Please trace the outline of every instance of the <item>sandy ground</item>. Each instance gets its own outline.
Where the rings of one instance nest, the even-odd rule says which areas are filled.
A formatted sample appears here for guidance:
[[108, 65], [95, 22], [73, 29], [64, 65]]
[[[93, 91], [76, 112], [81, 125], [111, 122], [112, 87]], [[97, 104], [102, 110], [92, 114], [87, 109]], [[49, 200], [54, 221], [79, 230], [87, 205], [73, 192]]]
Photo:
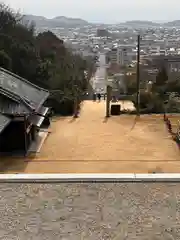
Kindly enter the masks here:
[[0, 206], [1, 212], [0, 239], [5, 240], [96, 240], [121, 240], [125, 239], [132, 240], [167, 240], [180, 239], [180, 184], [170, 183], [153, 183], [144, 184], [142, 183], [88, 183], [75, 183], [71, 184], [0, 184]]
[[[76, 120], [69, 118], [57, 118], [52, 122], [51, 133], [43, 146], [40, 153], [33, 158], [25, 159], [15, 159], [3, 162], [1, 166], [1, 172], [50, 173], [131, 173], [162, 172], [180, 172], [180, 152], [175, 142], [173, 142], [165, 127], [162, 116], [150, 115], [145, 115], [138, 119], [131, 115], [114, 116], [108, 119], [104, 119], [105, 113], [105, 103], [87, 101], [83, 103], [80, 117]], [[130, 103], [124, 103], [125, 108], [130, 107]]]

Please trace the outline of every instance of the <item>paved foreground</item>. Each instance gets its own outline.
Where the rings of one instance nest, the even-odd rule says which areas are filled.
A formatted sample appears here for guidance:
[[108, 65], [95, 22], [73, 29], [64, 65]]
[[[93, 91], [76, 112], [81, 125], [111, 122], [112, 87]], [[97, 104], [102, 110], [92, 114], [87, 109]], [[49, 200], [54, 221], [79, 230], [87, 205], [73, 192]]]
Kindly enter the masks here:
[[[173, 142], [164, 124], [162, 116], [148, 115], [142, 116], [139, 121], [133, 115], [124, 115], [111, 117], [107, 121], [104, 117], [105, 113], [105, 102], [95, 103], [86, 100], [83, 105], [80, 117], [76, 120], [69, 118], [57, 118], [52, 122], [51, 133], [45, 142], [40, 152], [35, 157], [24, 159], [11, 159], [0, 162], [0, 171], [7, 173], [16, 173], [20, 172], [31, 173], [136, 173], [159, 172], [180, 172], [180, 152], [175, 142]], [[130, 103], [125, 103], [125, 107], [130, 107]]]
[[13, 240], [17, 239], [22, 240], [60, 240], [78, 240], [82, 239], [91, 240], [98, 240], [102, 239], [111, 240], [131, 239], [138, 240], [147, 240], [151, 239], [156, 240], [163, 240], [180, 239], [180, 184], [163, 184], [156, 183], [152, 184], [134, 183], [128, 184], [88, 183], [77, 184], [72, 184], [2, 184], [0, 186], [0, 210], [1, 214], [0, 231], [0, 239]]

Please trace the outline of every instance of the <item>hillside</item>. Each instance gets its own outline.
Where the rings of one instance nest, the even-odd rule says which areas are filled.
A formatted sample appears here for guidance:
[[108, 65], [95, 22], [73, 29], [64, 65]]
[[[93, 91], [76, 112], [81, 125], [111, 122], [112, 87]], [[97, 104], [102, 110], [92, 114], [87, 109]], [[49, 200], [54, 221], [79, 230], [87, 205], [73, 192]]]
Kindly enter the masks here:
[[171, 27], [175, 27], [180, 26], [180, 20], [176, 20], [169, 22], [163, 24], [166, 26]]
[[131, 26], [136, 25], [139, 26], [137, 25], [144, 26], [159, 26], [161, 25], [155, 22], [149, 21], [147, 21], [133, 20], [131, 21], [127, 21], [124, 23], [122, 24], [125, 25], [131, 25]]
[[82, 19], [78, 18], [70, 18], [63, 16], [58, 16], [54, 18], [50, 19], [46, 18], [42, 16], [28, 15], [24, 15], [23, 18], [24, 21], [31, 21], [35, 22], [36, 26], [39, 27], [75, 27], [88, 25], [91, 24]]
[[[51, 19], [45, 18], [47, 17], [32, 15], [24, 15], [23, 17], [23, 21], [31, 21], [35, 22], [36, 26], [39, 27], [46, 27], [50, 28], [61, 27], [70, 27], [68, 28], [75, 27], [91, 25], [99, 25], [98, 23], [96, 24], [91, 23], [83, 19], [79, 18], [72, 18], [64, 16], [58, 16]], [[166, 27], [176, 27], [180, 26], [180, 20], [176, 20], [168, 22], [163, 23], [159, 23], [154, 21], [138, 20], [130, 20], [132, 21], [128, 21], [119, 23], [120, 26], [131, 27], [161, 27], [159, 26]], [[107, 26], [107, 24], [101, 24], [101, 27], [103, 27]]]
[[[45, 18], [47, 17], [32, 15], [24, 15], [23, 18], [24, 21], [31, 21], [35, 22], [36, 26], [39, 27], [46, 27], [50, 28], [61, 27], [70, 27], [68, 28], [74, 27], [85, 26], [89, 25], [93, 25], [94, 24], [80, 18], [73, 18], [62, 16], [58, 16], [51, 19]], [[122, 26], [133, 27], [140, 27], [138, 26], [145, 27], [158, 27], [162, 26], [167, 27], [175, 27], [180, 26], [180, 20], [176, 20], [168, 22], [163, 23], [159, 23], [151, 21], [139, 20], [131, 20], [133, 21], [128, 21], [120, 23], [118, 24]], [[102, 26], [106, 26], [108, 24], [101, 24]]]
[[163, 23], [159, 23], [151, 21], [145, 21], [137, 20], [133, 20], [131, 21], [127, 21], [123, 23], [121, 23], [119, 24], [125, 26], [129, 26], [134, 27], [134, 26], [138, 27], [136, 26], [151, 27], [161, 27], [159, 26], [166, 27], [176, 27], [180, 26], [180, 20], [176, 20], [168, 22]]

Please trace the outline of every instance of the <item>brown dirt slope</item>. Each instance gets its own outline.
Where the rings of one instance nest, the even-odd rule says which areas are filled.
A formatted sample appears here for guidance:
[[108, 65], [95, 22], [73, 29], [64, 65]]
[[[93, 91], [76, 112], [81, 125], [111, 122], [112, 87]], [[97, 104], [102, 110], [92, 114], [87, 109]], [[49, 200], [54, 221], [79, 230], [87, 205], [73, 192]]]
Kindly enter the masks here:
[[[69, 118], [56, 118], [52, 123], [51, 129], [52, 131], [42, 148], [40, 153], [36, 155], [34, 159], [25, 159], [11, 161], [6, 161], [3, 170], [5, 172], [26, 172], [35, 173], [39, 172], [66, 173], [101, 173], [150, 172], [154, 171], [161, 172], [180, 172], [180, 155], [178, 147], [172, 140], [167, 131], [163, 122], [163, 116], [149, 115], [145, 115], [138, 119], [131, 115], [113, 116], [107, 120], [104, 118], [105, 112], [105, 102], [97, 103], [89, 101], [84, 101], [80, 117], [76, 120]], [[125, 104], [129, 107], [129, 103]]]

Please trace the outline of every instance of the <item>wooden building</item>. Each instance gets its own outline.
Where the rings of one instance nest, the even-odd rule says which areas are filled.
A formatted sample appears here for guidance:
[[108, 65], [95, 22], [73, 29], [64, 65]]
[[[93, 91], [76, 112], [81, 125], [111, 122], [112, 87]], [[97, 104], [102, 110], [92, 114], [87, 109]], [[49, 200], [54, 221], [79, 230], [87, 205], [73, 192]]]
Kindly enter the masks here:
[[0, 154], [15, 154], [13, 153], [27, 154], [28, 150], [32, 143], [32, 141], [36, 140], [38, 132], [40, 128], [45, 126], [49, 126], [50, 122], [49, 117], [49, 109], [43, 106], [49, 95], [48, 91], [39, 87], [24, 79], [0, 67], [0, 125], [2, 125], [0, 128]]

